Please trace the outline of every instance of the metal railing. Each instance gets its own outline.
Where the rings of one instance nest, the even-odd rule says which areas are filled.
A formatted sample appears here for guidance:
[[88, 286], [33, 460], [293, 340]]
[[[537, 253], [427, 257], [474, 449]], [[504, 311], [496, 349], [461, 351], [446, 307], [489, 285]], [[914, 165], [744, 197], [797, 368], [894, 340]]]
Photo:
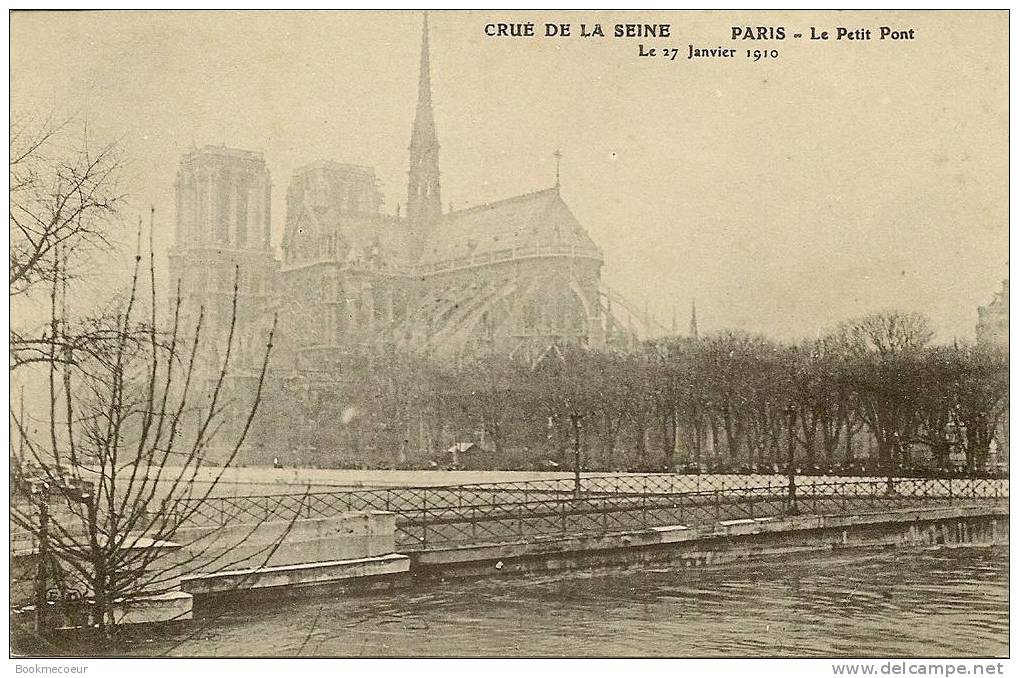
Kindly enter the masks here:
[[831, 514], [905, 507], [921, 507], [1008, 500], [1008, 481], [999, 479], [880, 478], [798, 477], [795, 492], [791, 492], [785, 476], [755, 475], [694, 476], [670, 474], [626, 475], [582, 477], [580, 495], [576, 497], [573, 479], [561, 479], [430, 487], [411, 487], [257, 496], [216, 497], [188, 505], [191, 524], [219, 525], [327, 517], [353, 511], [388, 511], [396, 514], [396, 543], [400, 550], [419, 550], [454, 545], [576, 534], [597, 534], [678, 524], [692, 526], [733, 519], [770, 517], [794, 513]]
[[[494, 483], [481, 483], [440, 486], [402, 487], [315, 492], [307, 494], [254, 495], [213, 497], [200, 501], [186, 502], [186, 506], [195, 508], [192, 522], [213, 525], [221, 525], [236, 521], [289, 519], [297, 509], [313, 516], [326, 516], [352, 511], [377, 510], [400, 513], [425, 508], [447, 508], [496, 506], [549, 497], [574, 495], [576, 487], [573, 478], [564, 478]], [[742, 486], [782, 485], [784, 478], [764, 475], [730, 476], [723, 475], [701, 476], [666, 474], [619, 474], [586, 476], [581, 479], [582, 495], [673, 494], [718, 490]]]

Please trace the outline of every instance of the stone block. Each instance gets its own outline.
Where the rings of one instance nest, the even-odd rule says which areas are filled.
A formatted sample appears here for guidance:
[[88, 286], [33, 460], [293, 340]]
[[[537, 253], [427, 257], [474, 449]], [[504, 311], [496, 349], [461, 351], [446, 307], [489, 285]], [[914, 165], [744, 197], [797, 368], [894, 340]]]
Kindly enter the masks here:
[[398, 574], [410, 572], [410, 558], [400, 554], [389, 555], [368, 558], [233, 570], [185, 577], [182, 583], [183, 590], [193, 595], [210, 594], [237, 593], [259, 589], [276, 588], [294, 588], [330, 584], [347, 580]]

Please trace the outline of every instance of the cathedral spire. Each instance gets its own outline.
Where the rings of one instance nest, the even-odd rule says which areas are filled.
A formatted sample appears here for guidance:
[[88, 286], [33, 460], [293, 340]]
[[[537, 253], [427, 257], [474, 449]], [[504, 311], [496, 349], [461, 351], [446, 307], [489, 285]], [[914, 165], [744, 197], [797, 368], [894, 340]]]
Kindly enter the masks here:
[[695, 300], [692, 300], [691, 314], [690, 325], [689, 333], [692, 338], [697, 339], [699, 338], [698, 326], [697, 319], [696, 308], [696, 304]]
[[432, 108], [429, 54], [429, 39], [428, 18], [426, 13], [424, 17], [421, 50], [417, 108], [411, 137], [407, 210], [407, 216], [412, 225], [426, 225], [436, 219], [441, 213], [441, 202], [438, 161], [438, 151], [439, 147]]

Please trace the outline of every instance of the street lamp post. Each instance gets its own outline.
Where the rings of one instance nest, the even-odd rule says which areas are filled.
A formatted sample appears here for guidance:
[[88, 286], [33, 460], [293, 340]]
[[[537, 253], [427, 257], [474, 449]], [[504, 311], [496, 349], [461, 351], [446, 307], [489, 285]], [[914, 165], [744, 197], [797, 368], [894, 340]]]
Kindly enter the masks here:
[[33, 486], [31, 491], [39, 511], [37, 565], [34, 596], [35, 600], [34, 629], [37, 634], [41, 633], [46, 629], [47, 621], [47, 565], [49, 556], [48, 551], [49, 508], [48, 503], [48, 487], [44, 482], [41, 487]]
[[708, 429], [705, 436], [710, 436], [711, 447], [709, 459], [705, 469], [698, 468], [698, 473], [709, 471], [711, 466], [717, 465], [717, 460], [716, 441], [714, 435], [715, 431], [712, 410], [712, 403], [710, 399], [705, 402], [705, 409], [708, 419]]
[[790, 402], [786, 408], [786, 413], [788, 417], [788, 451], [787, 462], [789, 505], [788, 514], [793, 515], [798, 513], [796, 490], [795, 447], [795, 435], [796, 407]]
[[581, 495], [581, 467], [580, 436], [582, 415], [578, 413], [572, 413], [571, 419], [574, 436], [574, 496], [579, 499]]
[[899, 432], [895, 432], [891, 435], [893, 439], [892, 448], [889, 453], [887, 467], [886, 492], [889, 496], [895, 493], [895, 483], [894, 479], [896, 466], [897, 461], [902, 458], [901, 451], [901, 442]]

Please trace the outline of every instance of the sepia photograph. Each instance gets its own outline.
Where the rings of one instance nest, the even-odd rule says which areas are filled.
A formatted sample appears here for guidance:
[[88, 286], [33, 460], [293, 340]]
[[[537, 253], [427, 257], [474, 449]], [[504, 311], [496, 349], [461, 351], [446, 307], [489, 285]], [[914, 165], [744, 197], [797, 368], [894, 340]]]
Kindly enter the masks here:
[[[811, 675], [1004, 675], [1009, 655], [1009, 12], [1005, 10], [235, 10], [9, 10], [9, 670], [16, 673], [85, 673], [94, 658], [120, 658], [138, 674], [164, 658], [626, 658], [814, 660]], [[222, 669], [171, 662], [173, 673]]]

